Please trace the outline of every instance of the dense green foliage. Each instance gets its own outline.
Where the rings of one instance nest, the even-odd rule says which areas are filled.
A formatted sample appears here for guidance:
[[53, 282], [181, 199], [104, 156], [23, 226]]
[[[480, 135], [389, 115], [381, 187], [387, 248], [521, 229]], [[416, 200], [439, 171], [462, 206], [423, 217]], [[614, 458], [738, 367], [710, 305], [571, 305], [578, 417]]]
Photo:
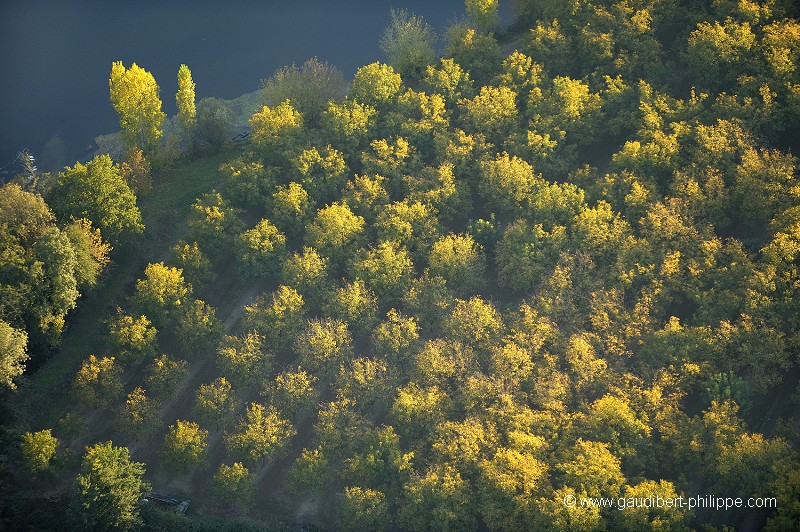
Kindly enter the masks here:
[[118, 168], [106, 154], [96, 157], [85, 165], [80, 163], [58, 175], [58, 184], [52, 194], [52, 204], [58, 216], [66, 220], [88, 219], [108, 237], [115, 241], [125, 236], [142, 232], [141, 215], [136, 204], [136, 198], [121, 176]]
[[29, 358], [27, 351], [27, 334], [23, 331], [16, 330], [10, 325], [4, 321], [0, 320], [0, 383], [7, 388], [15, 388], [16, 386], [13, 379], [23, 374], [25, 370], [25, 363]]
[[[71, 385], [75, 403], [17, 420], [8, 464], [71, 481], [79, 473], [67, 457], [109, 433], [151, 466], [153, 482], [185, 488], [204, 515], [236, 512], [266, 520], [276, 517], [344, 530], [584, 530], [719, 529], [733, 525], [791, 531], [800, 524], [800, 459], [796, 450], [800, 321], [800, 185], [796, 152], [800, 120], [800, 36], [796, 6], [780, 0], [517, 1], [513, 25], [499, 28], [497, 1], [466, 0], [467, 18], [448, 29], [443, 58], [434, 57], [436, 35], [420, 17], [396, 10], [380, 44], [388, 59], [359, 68], [347, 92], [338, 70], [316, 60], [281, 70], [263, 84], [263, 101], [250, 120], [251, 142], [230, 149], [230, 161], [214, 159], [212, 179], [179, 206], [187, 223], [160, 243], [122, 278], [94, 348], [76, 347], [72, 365], [53, 372]], [[109, 253], [99, 235], [129, 249], [125, 235], [142, 230], [135, 199], [110, 158], [104, 156], [60, 174], [49, 203], [13, 184], [0, 194], [1, 383], [11, 388], [24, 367], [27, 338], [58, 338], [81, 291], [95, 285]], [[136, 526], [144, 467], [110, 442], [89, 447], [71, 501], [75, 521], [94, 528]], [[719, 510], [591, 505], [585, 498], [684, 498], [705, 494], [727, 497], [776, 497], [773, 507]], [[225, 137], [202, 132], [203, 106], [199, 103], [195, 133], [224, 150]], [[155, 224], [175, 223], [173, 207], [159, 203]], [[189, 76], [183, 72], [183, 119], [189, 129]], [[155, 530], [168, 520], [156, 511], [144, 515]], [[26, 411], [26, 382], [13, 406]], [[13, 481], [37, 483], [12, 470]]]
[[[26, 191], [16, 184], [10, 183], [0, 188], [0, 237], [3, 247], [0, 269], [0, 319], [0, 340], [3, 344], [2, 357], [2, 381], [8, 386], [12, 385], [11, 378], [19, 374], [21, 365], [28, 358], [25, 354], [27, 339], [36, 347], [56, 345], [64, 328], [66, 314], [74, 308], [81, 292], [95, 285], [101, 272], [108, 264], [109, 247], [85, 217], [96, 203], [93, 198], [84, 203], [85, 197], [72, 197], [76, 202], [72, 211], [73, 216], [65, 216], [64, 225], [58, 225], [54, 214], [39, 194]], [[133, 202], [132, 220], [138, 223], [139, 212]], [[132, 201], [136, 200], [120, 179], [122, 194], [128, 193]], [[113, 217], [120, 213], [107, 204], [104, 208]], [[103, 184], [96, 182], [98, 196], [104, 194]], [[66, 195], [71, 190], [63, 190]]]
[[214, 149], [219, 149], [230, 136], [233, 129], [233, 115], [230, 110], [228, 104], [223, 100], [216, 98], [204, 98], [198, 102], [196, 109], [196, 115], [194, 127], [200, 139], [206, 142]]
[[87, 448], [81, 466], [81, 472], [76, 479], [74, 504], [75, 510], [74, 524], [83, 530], [133, 530], [140, 524], [139, 509], [140, 499], [149, 491], [149, 486], [142, 478], [145, 472], [144, 464], [130, 461], [128, 450], [123, 447], [115, 447], [109, 442], [97, 444]]

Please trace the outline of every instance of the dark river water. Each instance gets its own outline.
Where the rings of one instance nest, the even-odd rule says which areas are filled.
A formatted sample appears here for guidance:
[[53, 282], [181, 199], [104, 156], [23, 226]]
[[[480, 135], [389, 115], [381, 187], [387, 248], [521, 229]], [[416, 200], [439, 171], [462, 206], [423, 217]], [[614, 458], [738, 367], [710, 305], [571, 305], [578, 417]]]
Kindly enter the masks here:
[[300, 63], [313, 56], [338, 66], [349, 79], [358, 67], [383, 58], [377, 43], [390, 19], [389, 8], [405, 8], [421, 16], [439, 33], [463, 13], [463, 0], [349, 0], [173, 1], [130, 1], [0, 0], [0, 174], [13, 171], [15, 154], [26, 147], [37, 156], [43, 169], [55, 169], [71, 163], [90, 146], [95, 136], [118, 130], [118, 119], [108, 99], [108, 79], [112, 61], [134, 62], [152, 72], [159, 84], [166, 114], [175, 114], [176, 71], [182, 62], [192, 70], [198, 100], [206, 95], [230, 99], [259, 88], [261, 81], [283, 65]]

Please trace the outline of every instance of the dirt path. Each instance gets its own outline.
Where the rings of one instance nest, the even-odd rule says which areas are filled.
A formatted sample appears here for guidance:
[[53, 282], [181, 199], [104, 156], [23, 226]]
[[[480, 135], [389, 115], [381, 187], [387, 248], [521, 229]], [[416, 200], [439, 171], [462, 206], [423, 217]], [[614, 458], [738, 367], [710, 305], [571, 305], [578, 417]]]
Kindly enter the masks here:
[[[168, 426], [179, 419], [191, 419], [195, 400], [195, 392], [201, 384], [209, 383], [220, 374], [213, 357], [206, 357], [193, 363], [189, 374], [171, 400], [162, 406], [160, 429], [145, 442], [139, 442], [131, 448], [132, 453], [141, 450], [141, 459], [145, 459], [145, 463], [154, 464], [160, 462], [156, 456]], [[225, 334], [231, 333], [239, 321], [244, 311], [244, 307], [252, 302], [260, 293], [260, 283], [256, 283], [248, 288], [234, 303], [223, 323]], [[184, 492], [191, 492], [191, 487], [199, 483], [192, 479], [189, 483], [188, 479], [177, 477], [163, 467], [154, 468], [153, 481], [172, 489], [179, 489]], [[222, 442], [221, 434], [214, 432], [208, 442], [209, 455], [213, 456], [215, 448]]]
[[262, 283], [257, 284], [252, 286], [237, 300], [232, 309], [223, 323], [226, 333], [230, 333], [234, 326], [238, 323], [244, 312], [246, 306], [254, 302], [257, 297], [262, 293]]

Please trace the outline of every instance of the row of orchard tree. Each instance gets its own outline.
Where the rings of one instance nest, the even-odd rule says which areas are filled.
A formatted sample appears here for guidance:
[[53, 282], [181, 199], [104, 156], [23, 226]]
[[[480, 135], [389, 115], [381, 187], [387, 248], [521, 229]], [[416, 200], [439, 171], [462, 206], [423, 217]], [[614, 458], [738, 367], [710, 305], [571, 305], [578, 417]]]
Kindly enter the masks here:
[[[267, 501], [298, 510], [275, 492], [328, 501], [318, 519], [342, 529], [671, 529], [738, 524], [746, 516], [732, 512], [721, 517], [677, 507], [606, 508], [563, 504], [572, 497], [665, 498], [711, 493], [729, 497], [776, 497], [778, 510], [750, 513], [773, 531], [796, 528], [799, 463], [790, 424], [761, 422], [777, 396], [797, 391], [800, 230], [797, 160], [780, 141], [797, 130], [800, 44], [796, 7], [777, 1], [518, 2], [518, 50], [504, 56], [495, 34], [497, 1], [467, 0], [468, 21], [449, 30], [444, 57], [435, 59], [433, 32], [419, 17], [396, 11], [380, 45], [390, 61], [363, 66], [346, 89], [340, 72], [318, 60], [281, 70], [264, 83], [265, 105], [251, 117], [251, 144], [221, 168], [225, 188], [196, 198], [184, 241], [176, 243], [170, 261], [149, 263], [119, 313], [110, 319], [108, 353], [88, 355], [73, 380], [78, 414], [112, 412], [115, 441], [155, 440], [160, 448], [147, 467], [184, 476], [209, 509], [222, 502], [254, 516]], [[126, 449], [105, 442], [88, 447], [72, 498], [78, 515], [117, 525], [138, 520], [134, 494], [145, 492], [143, 465], [129, 460]], [[234, 275], [241, 280], [234, 292], [263, 288], [234, 327], [223, 327], [212, 304], [224, 303], [212, 286]], [[21, 448], [30, 468], [47, 469], [63, 438], [64, 426], [26, 433]], [[168, 410], [177, 396], [193, 397], [192, 411]], [[92, 510], [94, 500], [112, 501], [109, 512]], [[190, 374], [214, 375], [199, 383]]]

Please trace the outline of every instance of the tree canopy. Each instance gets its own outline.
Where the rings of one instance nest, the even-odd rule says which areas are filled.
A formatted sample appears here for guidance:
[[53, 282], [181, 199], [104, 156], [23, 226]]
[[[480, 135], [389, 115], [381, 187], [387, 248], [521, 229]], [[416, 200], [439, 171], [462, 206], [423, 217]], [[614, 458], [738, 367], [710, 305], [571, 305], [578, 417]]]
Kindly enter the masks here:
[[176, 95], [176, 105], [178, 109], [178, 119], [186, 140], [191, 145], [192, 140], [191, 136], [197, 123], [197, 112], [195, 100], [195, 84], [192, 78], [191, 70], [183, 63], [179, 68], [177, 76], [178, 84], [178, 89]]
[[166, 117], [161, 108], [162, 104], [159, 94], [159, 88], [151, 73], [133, 63], [130, 68], [126, 68], [121, 61], [113, 62], [109, 82], [110, 96], [111, 102], [119, 115], [123, 138], [129, 147], [137, 147], [145, 151], [154, 150], [163, 134], [162, 123]]
[[[201, 100], [192, 126], [193, 83], [188, 68], [180, 68], [178, 116], [165, 124], [170, 139], [151, 154], [152, 191], [138, 200], [127, 184], [146, 185], [142, 151], [131, 151], [119, 165], [103, 154], [49, 178], [29, 165], [0, 191], [0, 378], [10, 449], [0, 462], [0, 521], [30, 518], [27, 528], [56, 528], [44, 514], [87, 529], [306, 528], [445, 530], [797, 529], [800, 458], [796, 448], [800, 313], [800, 190], [797, 159], [800, 110], [800, 10], [787, 1], [518, 0], [509, 19], [496, 0], [466, 0], [466, 15], [446, 29], [440, 58], [433, 28], [412, 12], [392, 11], [380, 45], [387, 57], [357, 69], [349, 86], [337, 69], [317, 59], [278, 70], [258, 94], [231, 101]], [[179, 516], [137, 503], [145, 491], [144, 466], [106, 440], [112, 437], [146, 461], [158, 494], [191, 497], [196, 515]], [[647, 505], [646, 501], [704, 494], [765, 505], [717, 510]], [[250, 136], [230, 142], [226, 123], [250, 112]], [[175, 134], [181, 125], [203, 143], [183, 152]], [[160, 145], [153, 119], [137, 139]], [[140, 74], [114, 65], [120, 81]], [[89, 444], [81, 469], [75, 457]], [[72, 494], [61, 489], [78, 475]]]
[[75, 495], [76, 525], [82, 529], [91, 530], [134, 530], [141, 522], [139, 509], [140, 499], [149, 492], [150, 486], [143, 479], [145, 471], [144, 464], [130, 461], [128, 449], [124, 447], [116, 447], [109, 441], [87, 447], [81, 466], [81, 472], [75, 481]]
[[66, 220], [88, 219], [108, 238], [116, 241], [121, 238], [141, 233], [144, 229], [135, 196], [108, 155], [99, 155], [86, 164], [77, 163], [72, 167], [59, 174], [57, 187], [53, 192], [52, 204], [59, 217]]

